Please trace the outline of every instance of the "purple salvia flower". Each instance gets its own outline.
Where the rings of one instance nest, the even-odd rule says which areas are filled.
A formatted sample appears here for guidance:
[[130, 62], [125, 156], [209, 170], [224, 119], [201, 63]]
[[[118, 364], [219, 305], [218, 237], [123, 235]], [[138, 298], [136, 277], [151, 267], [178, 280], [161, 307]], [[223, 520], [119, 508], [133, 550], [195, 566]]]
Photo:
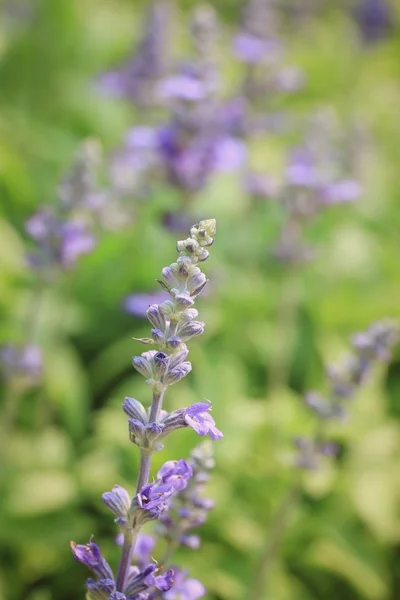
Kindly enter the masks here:
[[88, 600], [108, 600], [110, 596], [115, 590], [115, 581], [112, 579], [102, 579], [95, 581], [89, 578], [86, 582], [87, 596]]
[[111, 568], [101, 554], [100, 549], [94, 542], [90, 541], [85, 545], [78, 545], [74, 542], [71, 542], [71, 547], [74, 558], [78, 561], [85, 565], [98, 577], [102, 579], [113, 579], [113, 574]]
[[187, 578], [187, 574], [174, 567], [173, 569], [175, 582], [172, 588], [167, 592], [163, 594], [164, 600], [197, 600], [205, 595], [206, 591], [200, 581], [192, 578]]
[[193, 428], [200, 436], [209, 435], [212, 440], [216, 440], [223, 437], [223, 433], [219, 430], [217, 428], [214, 420], [208, 412], [211, 408], [211, 403], [196, 403], [185, 409], [184, 418], [185, 424]]
[[141, 572], [132, 571], [128, 579], [127, 584], [124, 590], [125, 594], [130, 598], [136, 598], [144, 592], [149, 592], [154, 590], [165, 591], [169, 590], [172, 586], [174, 582], [172, 570], [167, 571], [165, 574], [157, 575], [158, 569], [157, 565], [153, 564], [149, 564]]

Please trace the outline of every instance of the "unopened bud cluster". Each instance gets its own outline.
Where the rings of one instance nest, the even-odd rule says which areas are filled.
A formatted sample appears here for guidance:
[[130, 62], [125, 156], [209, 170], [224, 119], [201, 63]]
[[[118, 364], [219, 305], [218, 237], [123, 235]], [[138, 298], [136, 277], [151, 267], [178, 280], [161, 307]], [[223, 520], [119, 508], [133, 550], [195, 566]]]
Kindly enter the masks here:
[[147, 317], [153, 327], [150, 338], [140, 339], [142, 343], [155, 345], [159, 349], [146, 352], [133, 358], [133, 366], [144, 376], [155, 393], [160, 393], [167, 387], [177, 382], [188, 374], [191, 369], [191, 363], [186, 360], [189, 351], [184, 343], [195, 337], [201, 335], [204, 330], [204, 323], [197, 320], [198, 312], [193, 306], [197, 295], [203, 290], [207, 282], [206, 277], [197, 264], [208, 258], [209, 254], [207, 247], [211, 246], [216, 229], [216, 223], [214, 219], [202, 221], [190, 229], [190, 237], [185, 240], [177, 242], [177, 249], [180, 254], [176, 262], [162, 270], [164, 281], [160, 282], [163, 287], [168, 290], [171, 299], [159, 305], [151, 305], [147, 311]]

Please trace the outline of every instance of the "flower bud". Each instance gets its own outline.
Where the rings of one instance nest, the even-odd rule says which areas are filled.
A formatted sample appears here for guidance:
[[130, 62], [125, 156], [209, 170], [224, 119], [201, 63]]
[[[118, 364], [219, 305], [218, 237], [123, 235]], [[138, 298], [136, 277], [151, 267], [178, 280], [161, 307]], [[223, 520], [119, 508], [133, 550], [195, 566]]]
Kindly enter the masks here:
[[187, 288], [193, 296], [193, 291], [200, 287], [200, 286], [204, 286], [207, 281], [205, 274], [197, 267], [192, 267], [190, 275], [187, 282]]
[[182, 340], [183, 341], [187, 341], [193, 337], [200, 335], [204, 332], [205, 324], [199, 321], [188, 321], [183, 323], [182, 327], [180, 327], [178, 332]]
[[190, 270], [192, 266], [192, 262], [190, 258], [188, 257], [180, 257], [180, 259], [178, 259], [178, 272], [181, 279], [185, 280], [188, 278]]
[[195, 319], [199, 314], [198, 310], [193, 308], [190, 308], [181, 313], [180, 317], [180, 321], [190, 321]]
[[147, 317], [151, 324], [157, 329], [164, 331], [166, 323], [165, 316], [160, 310], [158, 305], [154, 305], [156, 304], [150, 306], [146, 312]]
[[182, 343], [178, 351], [173, 353], [170, 357], [169, 366], [169, 370], [173, 369], [183, 362], [184, 362], [187, 357], [189, 353], [189, 351], [186, 345]]
[[178, 294], [174, 297], [176, 309], [179, 311], [186, 310], [184, 309], [188, 308], [194, 304], [194, 301], [188, 294], [184, 293], [180, 293], [182, 294]]
[[192, 367], [190, 362], [186, 361], [181, 363], [176, 367], [168, 371], [164, 378], [164, 385], [171, 385], [177, 382], [184, 377], [191, 371]]
[[134, 398], [126, 397], [123, 403], [123, 409], [126, 414], [131, 418], [141, 421], [143, 424], [147, 423], [147, 414], [142, 404]]
[[174, 303], [170, 300], [169, 300], [159, 305], [160, 312], [164, 315], [167, 316], [175, 312], [175, 307]]
[[181, 345], [182, 341], [183, 340], [179, 338], [181, 337], [174, 336], [170, 336], [166, 341], [168, 348], [176, 349], [177, 348]]
[[140, 447], [144, 447], [146, 438], [145, 431], [145, 425], [140, 421], [133, 418], [128, 419], [129, 431], [129, 437], [132, 442]]
[[215, 235], [216, 231], [216, 220], [214, 219], [206, 219], [208, 220], [203, 220], [199, 222], [198, 227], [199, 230], [204, 230], [206, 234], [207, 235], [211, 237]]
[[102, 502], [113, 512], [115, 516], [120, 517], [126, 518], [130, 507], [131, 501], [128, 493], [125, 489], [117, 485], [113, 487], [111, 492], [107, 492], [102, 495]]
[[160, 351], [156, 353], [153, 360], [154, 362], [154, 375], [160, 379], [164, 374], [167, 370], [169, 362], [169, 356], [165, 353]]
[[152, 371], [150, 362], [145, 358], [143, 356], [137, 356], [133, 357], [132, 362], [133, 365], [135, 369], [145, 377], [149, 377], [152, 375]]
[[172, 265], [168, 267], [164, 267], [162, 270], [162, 274], [165, 280], [170, 286], [174, 286], [177, 282], [175, 274], [173, 269], [173, 265]]
[[177, 248], [178, 252], [186, 254], [191, 255], [195, 254], [200, 247], [198, 242], [195, 239], [191, 238], [187, 238], [186, 240], [177, 242]]
[[152, 335], [152, 339], [156, 345], [162, 345], [164, 342], [164, 336], [163, 332], [159, 329], [153, 329], [151, 331]]
[[206, 260], [209, 256], [209, 252], [204, 248], [199, 248], [199, 249], [196, 253], [197, 260], [201, 262]]

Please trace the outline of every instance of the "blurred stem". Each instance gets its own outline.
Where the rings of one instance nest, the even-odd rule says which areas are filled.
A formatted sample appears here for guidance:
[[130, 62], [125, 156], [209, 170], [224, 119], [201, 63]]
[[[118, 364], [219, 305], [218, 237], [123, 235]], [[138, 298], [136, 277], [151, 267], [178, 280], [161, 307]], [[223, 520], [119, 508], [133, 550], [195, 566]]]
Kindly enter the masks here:
[[248, 596], [249, 600], [259, 600], [266, 597], [265, 590], [268, 580], [268, 571], [275, 557], [284, 536], [291, 515], [293, 510], [297, 504], [300, 497], [301, 489], [300, 483], [296, 482], [289, 490], [278, 508], [272, 521], [268, 536], [264, 545]]
[[[4, 387], [4, 398], [0, 418], [0, 461], [4, 460], [4, 455], [8, 441], [12, 432], [19, 411], [19, 407], [23, 392], [22, 386], [18, 384], [18, 373], [17, 377], [11, 376], [9, 380]], [[24, 336], [26, 344], [32, 343], [35, 338], [38, 326], [44, 294], [44, 283], [39, 277], [35, 283], [32, 291], [24, 325]]]
[[[295, 334], [296, 321], [301, 295], [300, 278], [299, 274], [295, 269], [289, 268], [282, 271], [281, 287], [279, 297], [276, 318], [276, 333], [274, 343], [274, 351], [270, 359], [269, 370], [268, 394], [273, 402], [275, 392], [287, 386], [290, 370], [291, 356]], [[301, 489], [297, 480], [289, 490], [272, 520], [271, 526], [265, 541], [250, 590], [249, 599], [258, 600], [265, 596], [265, 590], [268, 572], [273, 562], [282, 539], [292, 510], [298, 501]], [[279, 446], [281, 426], [279, 419], [279, 411], [274, 419], [273, 434], [275, 438], [275, 443]], [[275, 409], [273, 403], [271, 409]]]
[[282, 273], [281, 288], [279, 296], [279, 304], [277, 308], [276, 319], [276, 334], [274, 342], [274, 351], [271, 356], [269, 371], [269, 382], [268, 386], [270, 396], [275, 391], [287, 385], [288, 381], [290, 367], [291, 353], [293, 345], [296, 321], [300, 299], [300, 278], [297, 272], [293, 269], [287, 269]]
[[116, 582], [116, 590], [120, 592], [124, 589], [125, 585], [126, 577], [128, 573], [131, 566], [133, 556], [134, 548], [138, 530], [129, 528], [124, 531], [124, 540], [122, 552]]
[[0, 464], [3, 462], [7, 444], [9, 439], [9, 435], [12, 430], [14, 421], [15, 421], [18, 410], [20, 398], [21, 394], [11, 382], [3, 388], [5, 390], [0, 423]]

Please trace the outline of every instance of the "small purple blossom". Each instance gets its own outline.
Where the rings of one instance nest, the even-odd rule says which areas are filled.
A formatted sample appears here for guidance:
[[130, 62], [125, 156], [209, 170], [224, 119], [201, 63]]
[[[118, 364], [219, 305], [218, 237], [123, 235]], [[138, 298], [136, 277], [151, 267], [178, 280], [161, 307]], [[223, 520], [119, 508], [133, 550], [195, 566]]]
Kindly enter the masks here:
[[167, 591], [171, 588], [174, 582], [173, 571], [169, 570], [163, 574], [156, 574], [159, 570], [156, 564], [149, 564], [140, 571], [136, 568], [131, 569], [124, 591], [129, 599], [136, 599], [144, 592], [148, 592], [152, 590]]
[[185, 409], [184, 418], [186, 424], [191, 427], [201, 436], [209, 435], [212, 440], [216, 440], [222, 438], [223, 434], [216, 426], [214, 420], [208, 412], [211, 408], [211, 403], [201, 403], [196, 403]]
[[111, 569], [106, 560], [102, 557], [100, 549], [98, 545], [91, 541], [85, 545], [79, 545], [74, 542], [71, 542], [71, 548], [74, 558], [86, 566], [98, 577], [102, 579], [113, 579], [113, 574]]
[[171, 589], [163, 595], [164, 600], [197, 600], [205, 595], [206, 591], [201, 582], [193, 578], [187, 578], [187, 573], [179, 570], [175, 566], [173, 569], [175, 582]]

